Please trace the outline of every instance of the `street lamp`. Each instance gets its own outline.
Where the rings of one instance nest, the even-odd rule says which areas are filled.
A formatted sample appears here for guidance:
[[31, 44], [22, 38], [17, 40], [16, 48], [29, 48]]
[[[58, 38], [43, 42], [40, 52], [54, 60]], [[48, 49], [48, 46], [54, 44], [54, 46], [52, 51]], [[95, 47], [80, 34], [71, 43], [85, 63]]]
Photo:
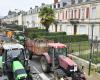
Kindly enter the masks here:
[[92, 24], [91, 27], [92, 31], [91, 29], [92, 32], [90, 33], [92, 34], [91, 37], [91, 43], [90, 47], [91, 47], [89, 58], [89, 68], [88, 75], [90, 75], [91, 67], [92, 59], [93, 47], [93, 34], [94, 24]]

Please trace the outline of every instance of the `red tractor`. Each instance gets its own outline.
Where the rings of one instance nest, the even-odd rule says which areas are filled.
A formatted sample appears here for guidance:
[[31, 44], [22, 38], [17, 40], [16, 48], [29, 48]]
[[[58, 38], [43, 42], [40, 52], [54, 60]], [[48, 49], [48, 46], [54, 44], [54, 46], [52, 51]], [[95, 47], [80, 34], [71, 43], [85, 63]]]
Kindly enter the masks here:
[[41, 61], [41, 66], [44, 72], [48, 72], [53, 71], [57, 76], [57, 77], [61, 78], [62, 77], [65, 79], [63, 80], [67, 80], [66, 77], [67, 75], [67, 77], [71, 77], [72, 79], [73, 80], [86, 80], [84, 73], [83, 74], [82, 70], [80, 70], [75, 62], [69, 57], [68, 57], [67, 53], [67, 49], [66, 45], [59, 43], [48, 43], [47, 47], [48, 45], [48, 52], [42, 54], [41, 60], [40, 63]]

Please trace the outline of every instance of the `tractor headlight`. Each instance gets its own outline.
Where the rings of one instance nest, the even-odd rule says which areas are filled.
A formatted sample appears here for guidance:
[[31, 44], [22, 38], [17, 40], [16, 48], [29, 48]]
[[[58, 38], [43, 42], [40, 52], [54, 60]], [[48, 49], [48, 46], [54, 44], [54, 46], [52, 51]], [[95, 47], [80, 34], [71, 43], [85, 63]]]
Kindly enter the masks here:
[[5, 62], [2, 62], [3, 65]]
[[73, 65], [75, 66], [70, 66], [70, 72], [76, 72], [77, 70], [77, 65]]
[[74, 72], [77, 71], [77, 65], [75, 65], [74, 68]]

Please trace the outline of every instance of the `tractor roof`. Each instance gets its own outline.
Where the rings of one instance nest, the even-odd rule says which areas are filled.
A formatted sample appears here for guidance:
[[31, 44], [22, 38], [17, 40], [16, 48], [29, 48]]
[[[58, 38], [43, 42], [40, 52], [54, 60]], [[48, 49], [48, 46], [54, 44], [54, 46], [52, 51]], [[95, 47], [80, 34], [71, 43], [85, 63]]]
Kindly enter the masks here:
[[66, 45], [61, 43], [49, 43], [48, 45], [49, 47], [58, 48], [62, 48], [66, 47]]
[[7, 44], [3, 44], [3, 48], [7, 50], [16, 49], [23, 49], [24, 48], [23, 45], [16, 43], [5, 43]]

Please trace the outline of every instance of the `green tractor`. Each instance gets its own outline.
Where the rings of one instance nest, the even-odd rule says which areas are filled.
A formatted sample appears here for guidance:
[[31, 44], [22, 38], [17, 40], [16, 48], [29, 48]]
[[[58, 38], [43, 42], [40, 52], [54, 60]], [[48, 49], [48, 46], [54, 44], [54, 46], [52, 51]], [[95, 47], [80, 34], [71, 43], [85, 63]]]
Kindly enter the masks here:
[[18, 40], [19, 43], [23, 45], [24, 45], [25, 37], [25, 35], [21, 32], [15, 32], [15, 39]]
[[7, 76], [8, 78], [8, 80], [32, 80], [32, 78], [30, 72], [30, 68], [28, 64], [28, 56], [26, 52], [26, 51], [23, 46], [17, 43], [6, 43], [2, 45], [2, 53], [0, 57], [0, 67], [2, 74], [2, 76]]

